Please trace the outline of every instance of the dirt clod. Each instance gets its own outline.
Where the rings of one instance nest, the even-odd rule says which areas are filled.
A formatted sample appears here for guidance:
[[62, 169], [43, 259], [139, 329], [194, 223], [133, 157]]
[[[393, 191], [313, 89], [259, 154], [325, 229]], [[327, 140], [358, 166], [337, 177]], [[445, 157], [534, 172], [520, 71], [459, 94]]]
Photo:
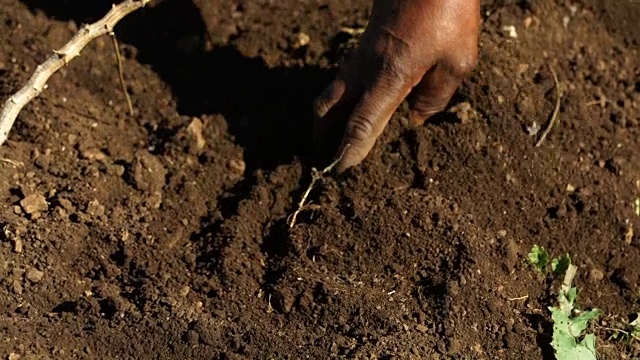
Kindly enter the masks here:
[[94, 198], [94, 200], [88, 203], [86, 212], [90, 215], [94, 217], [96, 217], [101, 216], [105, 214], [105, 206], [101, 204], [96, 200]]
[[13, 251], [16, 253], [22, 253], [24, 245], [23, 240], [18, 237], [17, 237], [13, 239]]
[[32, 267], [29, 267], [25, 273], [25, 278], [30, 281], [34, 283], [40, 282], [43, 278], [44, 276], [44, 272]]
[[25, 213], [31, 215], [40, 212], [48, 210], [48, 205], [46, 199], [43, 195], [38, 193], [34, 193], [26, 197], [20, 201], [20, 204]]
[[589, 279], [594, 282], [599, 282], [603, 280], [605, 275], [604, 274], [601, 270], [596, 269], [592, 269], [589, 273]]
[[162, 201], [162, 190], [165, 185], [166, 171], [164, 167], [158, 158], [147, 151], [143, 150], [136, 153], [133, 165], [133, 178], [136, 188], [145, 192], [149, 195], [147, 203], [152, 208], [159, 208]]

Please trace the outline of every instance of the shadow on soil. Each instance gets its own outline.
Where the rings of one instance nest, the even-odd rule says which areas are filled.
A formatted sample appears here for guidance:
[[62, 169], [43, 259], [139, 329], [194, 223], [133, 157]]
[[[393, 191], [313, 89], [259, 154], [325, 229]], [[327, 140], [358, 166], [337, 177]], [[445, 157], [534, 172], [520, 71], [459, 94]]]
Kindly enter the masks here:
[[[120, 42], [135, 47], [135, 55], [124, 53], [151, 67], [171, 89], [181, 115], [198, 116], [213, 114], [222, 114], [228, 125], [228, 131], [235, 143], [243, 148], [247, 177], [228, 191], [232, 197], [219, 199], [219, 207], [222, 212], [222, 220], [214, 222], [203, 218], [200, 231], [192, 235], [192, 240], [203, 246], [200, 258], [206, 268], [213, 269], [220, 260], [221, 251], [226, 245], [208, 241], [220, 231], [226, 220], [237, 214], [239, 203], [251, 195], [251, 190], [257, 183], [255, 170], [271, 171], [279, 165], [290, 163], [297, 159], [306, 164], [316, 166], [311, 142], [312, 102], [331, 79], [331, 71], [314, 66], [269, 68], [261, 58], [247, 58], [230, 44], [205, 51], [206, 28], [198, 10], [189, 0], [165, 0], [152, 7], [143, 8], [122, 20], [114, 29]], [[73, 20], [79, 25], [95, 22], [111, 8], [111, 1], [59, 0], [52, 1], [22, 0], [33, 11], [41, 11], [51, 18], [63, 21]], [[287, 251], [286, 236], [281, 230], [284, 226], [281, 220], [273, 228], [261, 249], [268, 257], [277, 259], [266, 273], [265, 286], [270, 288], [283, 271], [280, 261]], [[164, 148], [163, 144], [172, 141], [173, 131], [155, 135], [156, 148]]]
[[[311, 142], [312, 100], [331, 79], [331, 72], [315, 66], [288, 68], [281, 67], [270, 68], [259, 58], [247, 58], [232, 46], [227, 45], [205, 52], [206, 28], [198, 10], [190, 1], [176, 0], [165, 0], [154, 6], [141, 9], [122, 20], [115, 29], [120, 42], [135, 46], [137, 60], [150, 66], [170, 87], [177, 101], [179, 114], [190, 116], [200, 116], [206, 114], [222, 114], [225, 118], [235, 142], [243, 147], [248, 175], [258, 168], [269, 170], [280, 164], [288, 163], [297, 157], [308, 163], [313, 157]], [[33, 11], [42, 11], [52, 18], [65, 21], [72, 20], [79, 25], [96, 21], [110, 9], [111, 1], [60, 0], [43, 2], [35, 0], [22, 0]]]

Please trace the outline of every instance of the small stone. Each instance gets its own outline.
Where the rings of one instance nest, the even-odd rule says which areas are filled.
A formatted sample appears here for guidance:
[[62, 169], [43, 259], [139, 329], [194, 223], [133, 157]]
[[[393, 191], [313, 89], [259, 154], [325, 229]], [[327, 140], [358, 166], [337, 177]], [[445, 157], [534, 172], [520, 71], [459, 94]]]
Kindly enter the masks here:
[[26, 271], [25, 275], [26, 279], [32, 282], [36, 283], [42, 280], [43, 276], [44, 276], [44, 272], [32, 267], [31, 267]]
[[18, 354], [15, 353], [11, 353], [9, 354], [7, 359], [10, 360], [18, 360], [22, 357]]
[[576, 189], [576, 187], [575, 186], [571, 184], [567, 184], [566, 189], [567, 192], [571, 192], [570, 193], [575, 191]]
[[525, 18], [523, 23], [525, 28], [526, 29], [530, 28], [533, 22], [533, 18], [530, 16]]
[[23, 250], [23, 241], [19, 238], [17, 238], [13, 240], [13, 248], [14, 252], [19, 253], [21, 253]]
[[19, 214], [18, 215], [22, 213], [22, 208], [20, 206], [16, 205], [13, 209], [15, 214]]
[[86, 149], [81, 152], [81, 157], [85, 159], [91, 160], [102, 161], [106, 160], [107, 156], [101, 151], [99, 149], [91, 148], [90, 149]]
[[190, 287], [189, 286], [186, 286], [182, 287], [179, 294], [183, 297], [187, 296], [190, 291]]
[[497, 232], [497, 237], [500, 238], [505, 238], [507, 234], [507, 231], [503, 229], [498, 231]]
[[86, 212], [90, 215], [94, 217], [96, 217], [101, 216], [105, 214], [105, 207], [96, 200], [95, 199], [92, 201], [88, 203]]
[[25, 212], [30, 215], [40, 212], [48, 210], [48, 205], [44, 196], [38, 193], [34, 193], [26, 197], [20, 201], [20, 205]]
[[107, 169], [108, 174], [113, 175], [120, 177], [121, 177], [124, 175], [125, 171], [125, 167], [121, 165], [117, 164], [116, 164], [109, 166]]
[[416, 325], [415, 328], [418, 331], [422, 333], [426, 333], [428, 330], [428, 329], [425, 325], [419, 324], [420, 325]]
[[594, 282], [598, 282], [603, 280], [604, 278], [604, 273], [600, 270], [596, 269], [592, 269], [589, 273], [589, 279]]
[[469, 122], [478, 118], [478, 113], [473, 108], [469, 102], [461, 102], [451, 107], [448, 111], [456, 116], [460, 121], [460, 122], [464, 124]]
[[516, 27], [512, 25], [507, 25], [502, 27], [502, 30], [505, 34], [506, 35], [511, 38], [518, 38], [518, 33], [517, 35]]
[[243, 175], [246, 169], [246, 165], [244, 161], [239, 159], [231, 159], [233, 160], [229, 160], [229, 167], [232, 172], [238, 175]]
[[59, 198], [58, 200], [58, 204], [65, 210], [69, 213], [71, 213], [75, 212], [75, 209], [72, 203], [68, 200], [63, 198]]
[[23, 287], [20, 281], [16, 280], [13, 280], [11, 286], [12, 291], [16, 294], [21, 295], [23, 292]]
[[192, 139], [193, 143], [192, 149], [194, 153], [198, 153], [203, 150], [206, 145], [206, 141], [203, 135], [203, 125], [202, 121], [198, 118], [194, 117], [191, 122], [187, 128], [187, 131], [190, 135]]
[[293, 45], [294, 49], [297, 49], [305, 46], [309, 44], [310, 42], [310, 36], [305, 33], [301, 32], [296, 35], [296, 40], [294, 44]]

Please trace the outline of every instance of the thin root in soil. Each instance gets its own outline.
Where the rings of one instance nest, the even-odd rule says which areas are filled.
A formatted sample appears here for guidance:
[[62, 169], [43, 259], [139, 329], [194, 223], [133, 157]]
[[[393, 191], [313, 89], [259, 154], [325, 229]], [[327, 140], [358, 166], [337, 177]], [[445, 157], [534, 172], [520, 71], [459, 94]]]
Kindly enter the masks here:
[[316, 183], [323, 178], [325, 174], [333, 170], [333, 169], [342, 159], [349, 145], [347, 145], [343, 150], [340, 156], [333, 162], [321, 171], [319, 171], [315, 168], [311, 168], [311, 181], [298, 204], [297, 210], [292, 214], [291, 214], [287, 220], [290, 229], [295, 226], [297, 217], [302, 211], [310, 209], [315, 207], [311, 205], [307, 205], [306, 202], [310, 193], [313, 189]]
[[548, 68], [552, 75], [554, 82], [556, 96], [554, 108], [551, 115], [546, 127], [542, 133], [535, 145], [537, 148], [542, 144], [552, 129], [555, 125], [560, 106], [562, 96], [562, 92], [557, 74], [551, 65], [547, 64]]

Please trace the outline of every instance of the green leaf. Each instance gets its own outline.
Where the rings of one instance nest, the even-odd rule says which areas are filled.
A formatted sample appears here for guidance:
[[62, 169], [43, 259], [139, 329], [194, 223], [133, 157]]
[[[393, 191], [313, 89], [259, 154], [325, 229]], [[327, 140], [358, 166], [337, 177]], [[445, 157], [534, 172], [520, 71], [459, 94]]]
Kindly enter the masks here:
[[552, 346], [555, 352], [557, 360], [596, 360], [595, 340], [596, 340], [594, 333], [585, 335], [582, 341], [578, 342], [579, 337], [590, 321], [596, 318], [601, 314], [600, 310], [596, 309], [586, 312], [575, 318], [571, 318], [570, 314], [559, 308], [553, 307], [549, 309], [552, 313], [552, 318], [554, 323], [553, 330]]
[[636, 319], [630, 322], [629, 324], [631, 328], [631, 333], [635, 336], [640, 336], [640, 313], [637, 313], [636, 315]]
[[571, 258], [569, 254], [565, 254], [560, 256], [553, 259], [552, 258], [551, 266], [553, 273], [557, 276], [563, 276], [571, 264]]
[[546, 267], [548, 263], [549, 259], [549, 255], [547, 251], [542, 247], [538, 245], [534, 245], [527, 257], [529, 264], [535, 267], [539, 271], [545, 273], [546, 271]]
[[575, 336], [579, 336], [582, 331], [588, 326], [589, 321], [597, 319], [602, 313], [602, 311], [598, 309], [592, 309], [592, 310], [584, 312], [578, 316], [570, 319], [570, 326], [569, 328], [570, 334], [574, 334]]

